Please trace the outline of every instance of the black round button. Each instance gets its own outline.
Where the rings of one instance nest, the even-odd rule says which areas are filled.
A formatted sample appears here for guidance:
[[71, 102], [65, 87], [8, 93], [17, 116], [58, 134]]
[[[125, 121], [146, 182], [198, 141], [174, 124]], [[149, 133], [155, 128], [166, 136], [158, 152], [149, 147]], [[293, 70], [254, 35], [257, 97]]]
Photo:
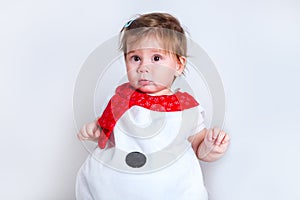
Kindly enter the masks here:
[[143, 154], [139, 152], [132, 152], [128, 154], [127, 153], [126, 160], [126, 164], [131, 167], [134, 168], [139, 168], [143, 166], [146, 162], [146, 156]]

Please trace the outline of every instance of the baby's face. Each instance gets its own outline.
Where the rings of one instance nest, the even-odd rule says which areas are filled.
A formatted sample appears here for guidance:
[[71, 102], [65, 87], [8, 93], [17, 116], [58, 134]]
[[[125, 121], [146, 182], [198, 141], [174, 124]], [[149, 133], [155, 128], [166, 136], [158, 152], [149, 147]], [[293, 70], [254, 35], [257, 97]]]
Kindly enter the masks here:
[[163, 49], [158, 41], [152, 38], [145, 38], [138, 42], [127, 46], [128, 51], [125, 58], [127, 73], [128, 78], [131, 85], [135, 88], [141, 91], [151, 95], [160, 95], [171, 94], [170, 88], [174, 80], [175, 76], [180, 75], [184, 69], [186, 60], [186, 58], [182, 57], [179, 59], [173, 54]]

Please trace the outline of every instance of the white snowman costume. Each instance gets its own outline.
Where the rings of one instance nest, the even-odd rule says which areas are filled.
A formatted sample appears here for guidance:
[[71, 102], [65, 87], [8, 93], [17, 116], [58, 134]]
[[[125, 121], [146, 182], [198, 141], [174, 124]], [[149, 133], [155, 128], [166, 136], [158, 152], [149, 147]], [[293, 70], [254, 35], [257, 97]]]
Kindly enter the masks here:
[[[124, 106], [124, 102], [114, 101], [113, 97], [98, 122], [102, 129], [109, 133], [108, 135], [102, 134], [99, 140], [99, 146], [94, 151], [86, 160], [80, 169], [77, 175], [76, 186], [76, 200], [172, 200], [207, 200], [208, 196], [203, 181], [202, 172], [197, 158], [187, 138], [199, 132], [204, 128], [203, 109], [191, 96], [185, 93], [180, 93], [177, 95], [149, 96], [136, 91], [132, 92], [128, 83], [117, 88], [116, 94], [118, 93], [129, 97], [125, 103], [129, 108], [114, 112], [110, 110], [110, 106], [114, 105], [120, 107]], [[105, 115], [115, 118], [106, 118]], [[111, 128], [111, 131], [107, 131], [106, 128]], [[108, 122], [108, 125], [102, 125]], [[132, 98], [135, 103], [131, 102]]]

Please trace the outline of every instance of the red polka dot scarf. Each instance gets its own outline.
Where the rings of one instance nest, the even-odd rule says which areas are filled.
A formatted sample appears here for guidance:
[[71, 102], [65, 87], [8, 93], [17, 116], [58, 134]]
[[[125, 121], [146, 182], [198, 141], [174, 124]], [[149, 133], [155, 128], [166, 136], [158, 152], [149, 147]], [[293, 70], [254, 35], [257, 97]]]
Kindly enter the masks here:
[[164, 112], [180, 111], [198, 106], [198, 103], [192, 96], [185, 92], [184, 93], [179, 91], [172, 95], [151, 96], [147, 94], [134, 89], [129, 83], [124, 83], [117, 88], [114, 96], [110, 100], [102, 115], [98, 120], [98, 125], [102, 128], [101, 133], [98, 141], [98, 145], [101, 149], [105, 148], [106, 144], [109, 139], [113, 141], [112, 133], [115, 125], [118, 120], [125, 112], [133, 106], [140, 106], [153, 111]]

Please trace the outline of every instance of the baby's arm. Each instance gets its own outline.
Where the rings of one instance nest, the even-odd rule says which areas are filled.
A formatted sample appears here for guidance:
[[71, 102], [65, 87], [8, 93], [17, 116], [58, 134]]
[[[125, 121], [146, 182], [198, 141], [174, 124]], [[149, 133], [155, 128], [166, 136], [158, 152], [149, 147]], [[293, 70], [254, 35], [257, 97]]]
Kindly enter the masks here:
[[79, 140], [86, 140], [97, 141], [100, 135], [100, 126], [99, 128], [98, 123], [96, 119], [95, 121], [93, 121], [84, 125], [80, 131], [78, 132], [77, 136]]
[[210, 162], [215, 161], [222, 157], [225, 153], [228, 147], [230, 138], [229, 137], [227, 133], [226, 133], [222, 130], [218, 128], [214, 128], [209, 130], [205, 129], [193, 136], [189, 137], [189, 141], [192, 143], [192, 147], [196, 154], [198, 158], [199, 159], [203, 161]]

